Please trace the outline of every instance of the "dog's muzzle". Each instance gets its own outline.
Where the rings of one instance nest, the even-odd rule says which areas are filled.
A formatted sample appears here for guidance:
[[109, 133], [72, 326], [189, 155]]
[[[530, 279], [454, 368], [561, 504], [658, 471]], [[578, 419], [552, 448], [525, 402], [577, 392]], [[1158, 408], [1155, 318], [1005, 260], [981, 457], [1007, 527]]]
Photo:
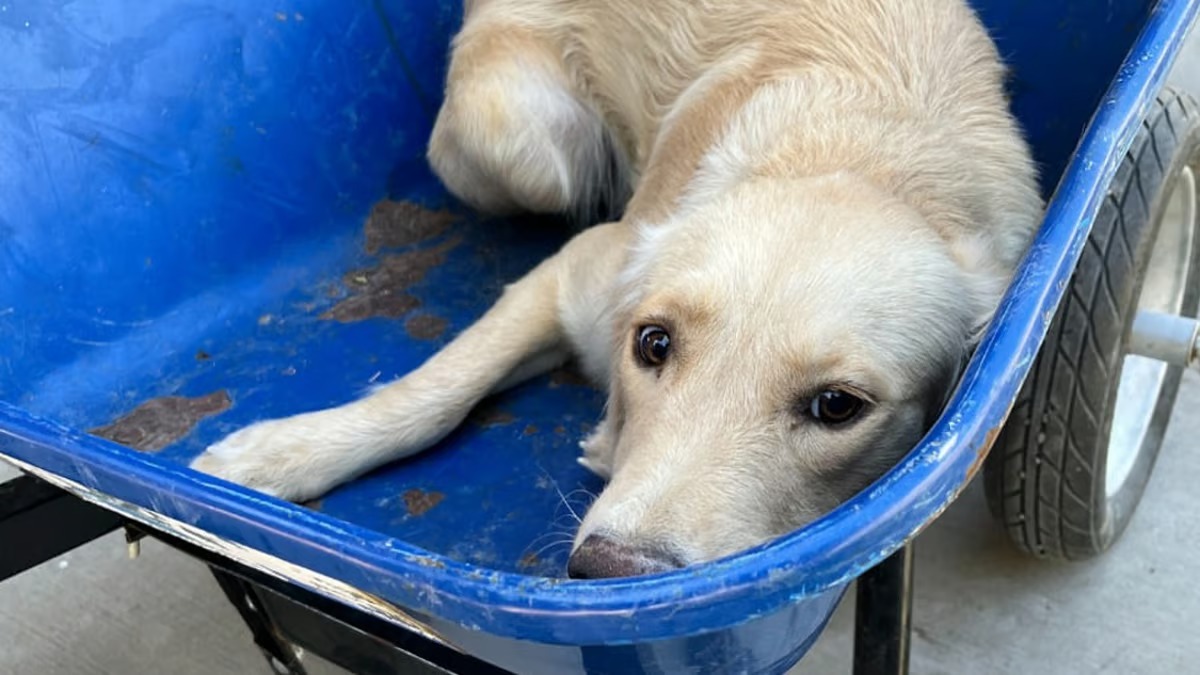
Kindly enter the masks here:
[[630, 545], [604, 535], [592, 534], [572, 553], [568, 562], [568, 577], [575, 579], [596, 579], [640, 576], [662, 572], [683, 567], [684, 563], [679, 557], [659, 547]]

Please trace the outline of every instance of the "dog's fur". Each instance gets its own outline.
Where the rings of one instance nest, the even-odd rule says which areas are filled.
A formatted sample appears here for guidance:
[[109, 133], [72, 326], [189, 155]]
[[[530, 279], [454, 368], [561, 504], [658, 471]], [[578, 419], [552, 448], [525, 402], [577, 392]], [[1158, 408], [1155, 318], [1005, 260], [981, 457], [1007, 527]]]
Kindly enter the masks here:
[[[989, 319], [1042, 213], [1031, 159], [1002, 94], [1003, 69], [994, 46], [964, 0], [467, 0], [465, 24], [454, 42], [445, 99], [429, 145], [429, 161], [451, 191], [483, 211], [586, 212], [602, 201], [628, 202], [621, 220], [589, 228], [507, 290], [491, 310], [419, 369], [368, 397], [336, 408], [255, 424], [215, 444], [194, 467], [288, 499], [308, 499], [381, 464], [422, 451], [449, 433], [481, 398], [577, 356], [587, 373], [610, 388], [606, 417], [584, 445], [582, 463], [612, 480], [583, 520], [575, 544], [595, 540], [581, 577], [635, 574], [719, 557], [794, 529], [855, 494], [902, 457], [935, 417], [976, 334]], [[810, 412], [812, 398], [832, 388], [868, 402], [859, 417], [844, 426], [823, 425]], [[640, 363], [634, 342], [645, 325], [663, 326], [671, 336], [668, 358], [657, 368]]]

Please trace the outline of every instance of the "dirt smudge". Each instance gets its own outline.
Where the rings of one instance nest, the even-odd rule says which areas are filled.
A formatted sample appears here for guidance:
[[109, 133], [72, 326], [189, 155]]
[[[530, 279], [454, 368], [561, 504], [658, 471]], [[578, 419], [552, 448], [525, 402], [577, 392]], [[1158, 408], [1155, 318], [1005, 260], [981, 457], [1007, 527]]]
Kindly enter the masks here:
[[448, 324], [446, 319], [435, 315], [427, 314], [419, 314], [409, 318], [404, 325], [408, 335], [416, 339], [427, 340], [433, 340], [443, 336]]
[[226, 391], [220, 390], [203, 396], [192, 398], [176, 396], [167, 396], [149, 400], [110, 424], [92, 429], [89, 433], [143, 452], [157, 452], [186, 436], [204, 418], [221, 413], [231, 407], [231, 401]]
[[529, 424], [524, 428], [523, 433], [524, 436], [530, 436], [535, 435], [539, 431], [538, 427], [532, 424]]
[[456, 219], [455, 215], [445, 210], [433, 211], [411, 202], [384, 199], [375, 204], [364, 225], [366, 253], [374, 255], [381, 249], [404, 247], [430, 239], [443, 233]]
[[422, 280], [429, 270], [443, 263], [447, 252], [459, 244], [457, 239], [433, 248], [386, 256], [374, 267], [351, 271], [343, 276], [343, 282], [351, 294], [321, 315], [321, 319], [337, 321], [343, 323], [355, 322], [374, 317], [398, 318], [420, 306], [420, 301], [404, 291]]
[[418, 517], [422, 516], [442, 502], [445, 496], [443, 493], [432, 491], [425, 491], [418, 488], [414, 488], [403, 493], [402, 497], [404, 501], [407, 512], [409, 516]]
[[536, 566], [539, 562], [539, 559], [536, 553], [531, 552], [524, 555], [518, 562], [518, 566], [521, 568], [528, 568]]

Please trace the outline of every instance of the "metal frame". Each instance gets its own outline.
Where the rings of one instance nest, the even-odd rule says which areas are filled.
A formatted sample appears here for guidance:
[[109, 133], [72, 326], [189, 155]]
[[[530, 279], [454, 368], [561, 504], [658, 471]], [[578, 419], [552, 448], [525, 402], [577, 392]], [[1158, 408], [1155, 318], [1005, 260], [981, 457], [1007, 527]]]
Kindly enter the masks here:
[[880, 564], [863, 574], [857, 582], [853, 675], [906, 675], [909, 671], [909, 659], [911, 644], [911, 621], [913, 598], [913, 544], [910, 542]]
[[[7, 552], [0, 559], [0, 581], [124, 526], [131, 548], [144, 536], [151, 536], [209, 565], [221, 589], [241, 616], [273, 671], [282, 675], [305, 675], [301, 649], [306, 649], [354, 673], [369, 675], [396, 673], [420, 675], [510, 675], [508, 671], [428, 639], [395, 624], [354, 609], [164, 533], [128, 523], [119, 515], [84, 501], [33, 476], [24, 475], [0, 485], [0, 550]], [[854, 664], [854, 675], [903, 675], [908, 672], [912, 598], [912, 557], [910, 544], [859, 577], [857, 595]]]
[[33, 476], [22, 475], [0, 484], [0, 552], [0, 582], [115, 530], [122, 524], [122, 519], [114, 513], [93, 506]]
[[265, 611], [264, 604], [259, 600], [254, 586], [238, 577], [215, 567], [211, 567], [214, 578], [251, 632], [255, 643], [263, 653], [273, 671], [281, 675], [308, 675], [301, 661], [301, 653], [290, 644]]

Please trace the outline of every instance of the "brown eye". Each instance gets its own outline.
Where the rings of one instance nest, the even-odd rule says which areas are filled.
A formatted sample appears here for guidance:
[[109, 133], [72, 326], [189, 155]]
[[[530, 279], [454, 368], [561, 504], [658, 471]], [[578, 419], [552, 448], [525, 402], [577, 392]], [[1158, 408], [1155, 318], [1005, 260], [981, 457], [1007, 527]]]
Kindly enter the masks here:
[[832, 389], [821, 392], [811, 400], [810, 413], [817, 421], [830, 426], [835, 426], [847, 423], [857, 417], [864, 407], [864, 401], [860, 398], [844, 391]]
[[659, 366], [664, 363], [669, 353], [671, 340], [665, 329], [659, 326], [650, 325], [641, 328], [638, 332], [636, 346], [636, 352], [639, 359], [645, 364], [651, 366]]

